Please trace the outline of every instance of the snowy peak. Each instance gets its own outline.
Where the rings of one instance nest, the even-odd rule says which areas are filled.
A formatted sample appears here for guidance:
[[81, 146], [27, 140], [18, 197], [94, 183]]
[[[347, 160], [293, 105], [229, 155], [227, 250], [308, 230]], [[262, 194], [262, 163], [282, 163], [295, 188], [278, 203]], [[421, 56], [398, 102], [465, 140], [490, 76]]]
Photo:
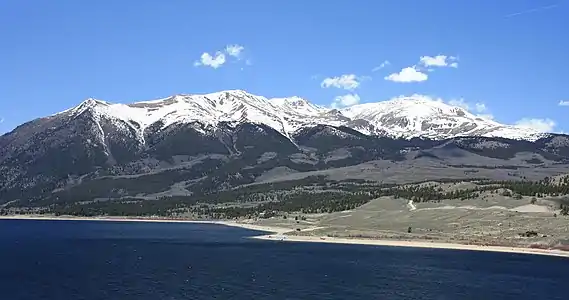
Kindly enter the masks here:
[[89, 98], [85, 100], [78, 106], [96, 107], [95, 106], [101, 105], [106, 106], [111, 104], [105, 101], [99, 100], [98, 100], [94, 98]]
[[96, 109], [99, 107], [105, 107], [111, 105], [111, 104], [105, 101], [100, 100], [93, 98], [87, 98], [87, 99], [83, 101], [78, 105], [75, 107], [66, 110], [56, 114], [55, 115], [63, 114], [67, 113], [68, 114], [78, 115], [86, 111]]

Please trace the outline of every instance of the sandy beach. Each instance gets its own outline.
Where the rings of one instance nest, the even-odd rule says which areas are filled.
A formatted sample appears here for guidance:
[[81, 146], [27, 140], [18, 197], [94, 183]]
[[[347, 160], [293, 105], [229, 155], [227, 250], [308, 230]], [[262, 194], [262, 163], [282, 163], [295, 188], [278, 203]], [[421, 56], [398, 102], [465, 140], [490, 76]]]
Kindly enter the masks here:
[[483, 251], [528, 254], [553, 256], [569, 258], [569, 251], [546, 249], [492, 246], [473, 245], [446, 243], [423, 241], [381, 240], [372, 239], [340, 238], [323, 236], [295, 235], [285, 234], [294, 230], [292, 228], [258, 225], [250, 223], [227, 220], [196, 220], [145, 218], [109, 217], [74, 217], [30, 215], [15, 215], [13, 216], [0, 216], [0, 219], [41, 220], [58, 220], [62, 221], [67, 220], [102, 221], [127, 222], [152, 222], [175, 223], [215, 224], [220, 225], [229, 226], [258, 231], [269, 232], [266, 234], [252, 237], [253, 239], [278, 241], [287, 242], [302, 242], [325, 243], [367, 245], [398, 247], [431, 248], [436, 249], [466, 250], [471, 251]]
[[360, 239], [327, 237], [305, 236], [293, 236], [285, 235], [284, 237], [277, 234], [273, 235], [267, 235], [252, 237], [256, 239], [269, 240], [277, 240], [287, 242], [305, 242], [328, 243], [350, 244], [382, 246], [405, 247], [442, 249], [480, 251], [501, 252], [511, 253], [530, 254], [564, 257], [569, 258], [569, 252], [560, 250], [537, 249], [529, 248], [506, 247], [458, 244], [420, 241], [407, 241], [385, 240]]

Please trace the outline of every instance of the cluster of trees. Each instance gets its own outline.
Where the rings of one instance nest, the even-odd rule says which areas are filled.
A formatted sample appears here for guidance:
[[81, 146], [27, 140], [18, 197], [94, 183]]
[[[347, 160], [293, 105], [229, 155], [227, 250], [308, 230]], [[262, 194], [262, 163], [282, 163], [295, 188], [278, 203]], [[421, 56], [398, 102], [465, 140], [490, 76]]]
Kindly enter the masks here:
[[232, 218], [256, 216], [267, 217], [273, 216], [278, 212], [321, 213], [329, 213], [339, 211], [350, 210], [360, 206], [370, 201], [374, 197], [367, 193], [357, 193], [353, 194], [338, 192], [322, 192], [318, 193], [302, 193], [285, 195], [277, 202], [269, 202], [250, 207], [237, 206], [225, 207], [208, 207], [202, 208], [196, 212], [201, 215], [221, 216], [227, 218]]
[[486, 181], [485, 184], [491, 184], [500, 188], [508, 189], [514, 193], [524, 196], [533, 196], [537, 197], [554, 196], [569, 195], [569, 176], [565, 176], [558, 181], [554, 181], [548, 177], [539, 181]]
[[[561, 195], [569, 183], [569, 179], [563, 179], [560, 184], [555, 185], [547, 179], [537, 182], [495, 181], [485, 180], [474, 188], [455, 190], [446, 192], [439, 186], [432, 186], [409, 185], [405, 186], [383, 185], [373, 185], [362, 180], [359, 184], [342, 182], [326, 182], [327, 187], [335, 189], [335, 192], [305, 192], [294, 194], [284, 194], [278, 197], [277, 201], [266, 203], [252, 207], [241, 207], [237, 206], [225, 207], [206, 207], [199, 210], [200, 214], [226, 218], [248, 217], [257, 216], [269, 217], [274, 215], [278, 212], [290, 212], [313, 213], [333, 212], [353, 209], [366, 203], [372, 199], [384, 196], [390, 196], [412, 200], [416, 202], [437, 201], [445, 199], [458, 199], [462, 200], [478, 198], [483, 191], [497, 192], [503, 188], [502, 195], [521, 199], [522, 195], [529, 196]], [[569, 205], [560, 205], [562, 215], [569, 215]], [[317, 180], [322, 178], [312, 178]], [[569, 194], [569, 191], [563, 194]]]
[[408, 186], [406, 187], [397, 187], [389, 190], [390, 194], [396, 198], [405, 198], [416, 202], [439, 201], [445, 199], [458, 199], [462, 200], [471, 199], [479, 197], [481, 191], [486, 190], [482, 187], [470, 189], [457, 190], [446, 192], [440, 187], [428, 186]]
[[77, 203], [60, 205], [55, 205], [45, 212], [57, 215], [88, 216], [99, 216], [103, 215], [116, 216], [136, 216], [140, 217], [157, 216], [172, 216], [176, 209], [184, 208], [185, 206], [178, 202], [169, 200], [165, 201], [153, 200], [154, 201], [132, 198], [111, 201], [96, 201], [84, 204]]

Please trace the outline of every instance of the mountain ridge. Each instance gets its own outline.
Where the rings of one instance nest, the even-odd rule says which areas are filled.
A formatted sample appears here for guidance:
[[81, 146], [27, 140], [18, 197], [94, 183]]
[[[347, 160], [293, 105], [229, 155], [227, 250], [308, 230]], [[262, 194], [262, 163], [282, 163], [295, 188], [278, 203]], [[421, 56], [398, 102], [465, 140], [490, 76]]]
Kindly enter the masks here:
[[164, 128], [175, 123], [188, 123], [196, 121], [215, 126], [221, 122], [245, 122], [265, 124], [287, 136], [304, 127], [314, 126], [319, 124], [335, 126], [346, 126], [366, 134], [401, 138], [426, 137], [432, 139], [444, 139], [459, 136], [482, 136], [529, 140], [535, 140], [547, 134], [524, 128], [503, 124], [472, 114], [463, 108], [451, 105], [419, 95], [397, 97], [390, 100], [356, 105], [340, 109], [328, 108], [314, 104], [300, 97], [268, 98], [251, 94], [242, 90], [228, 90], [206, 94], [179, 94], [164, 98], [127, 104], [115, 104], [100, 100], [90, 98], [75, 107], [56, 114], [80, 112], [86, 109], [96, 110], [100, 115], [122, 121], [127, 124], [137, 123], [139, 128], [133, 125], [133, 129], [143, 132], [145, 128], [156, 122], [162, 122]]

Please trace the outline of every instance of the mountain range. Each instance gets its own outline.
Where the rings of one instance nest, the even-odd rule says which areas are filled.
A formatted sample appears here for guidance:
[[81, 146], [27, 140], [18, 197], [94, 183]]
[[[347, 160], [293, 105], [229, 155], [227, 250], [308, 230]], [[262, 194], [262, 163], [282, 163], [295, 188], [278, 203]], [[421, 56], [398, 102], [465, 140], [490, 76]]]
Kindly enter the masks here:
[[356, 105], [342, 109], [331, 109], [313, 104], [304, 99], [297, 97], [268, 99], [239, 90], [233, 90], [201, 95], [177, 95], [167, 98], [130, 104], [114, 104], [90, 98], [86, 100], [76, 107], [55, 115], [79, 115], [88, 110], [100, 118], [108, 120], [124, 130], [133, 130], [143, 143], [144, 130], [159, 123], [162, 129], [174, 124], [185, 124], [197, 121], [206, 126], [216, 127], [221, 122], [237, 124], [242, 123], [264, 124], [288, 137], [300, 129], [317, 125], [346, 126], [367, 135], [375, 135], [399, 138], [421, 137], [435, 139], [442, 139], [460, 136], [482, 136], [534, 140], [542, 136], [539, 132], [500, 123], [470, 113], [461, 107], [449, 105], [425, 96], [417, 95], [409, 97], [400, 97], [387, 101]]
[[[114, 104], [91, 98], [68, 110], [22, 124], [0, 138], [0, 205], [47, 205], [61, 201], [87, 201], [128, 197], [156, 198], [169, 195], [198, 196], [257, 182], [295, 178], [317, 174], [343, 179], [364, 176], [358, 170], [366, 169], [373, 180], [397, 181], [396, 170], [408, 170], [421, 174], [420, 168], [440, 168], [437, 172], [414, 176], [415, 180], [452, 176], [514, 178], [520, 179], [564, 172], [569, 154], [569, 137], [561, 134], [543, 133], [500, 123], [471, 113], [464, 109], [422, 96], [401, 97], [387, 101], [362, 104], [340, 109], [332, 109], [316, 105], [298, 97], [268, 99], [239, 90], [233, 90], [201, 95], [176, 95], [162, 99], [125, 104]], [[496, 169], [519, 170], [504, 173]]]

